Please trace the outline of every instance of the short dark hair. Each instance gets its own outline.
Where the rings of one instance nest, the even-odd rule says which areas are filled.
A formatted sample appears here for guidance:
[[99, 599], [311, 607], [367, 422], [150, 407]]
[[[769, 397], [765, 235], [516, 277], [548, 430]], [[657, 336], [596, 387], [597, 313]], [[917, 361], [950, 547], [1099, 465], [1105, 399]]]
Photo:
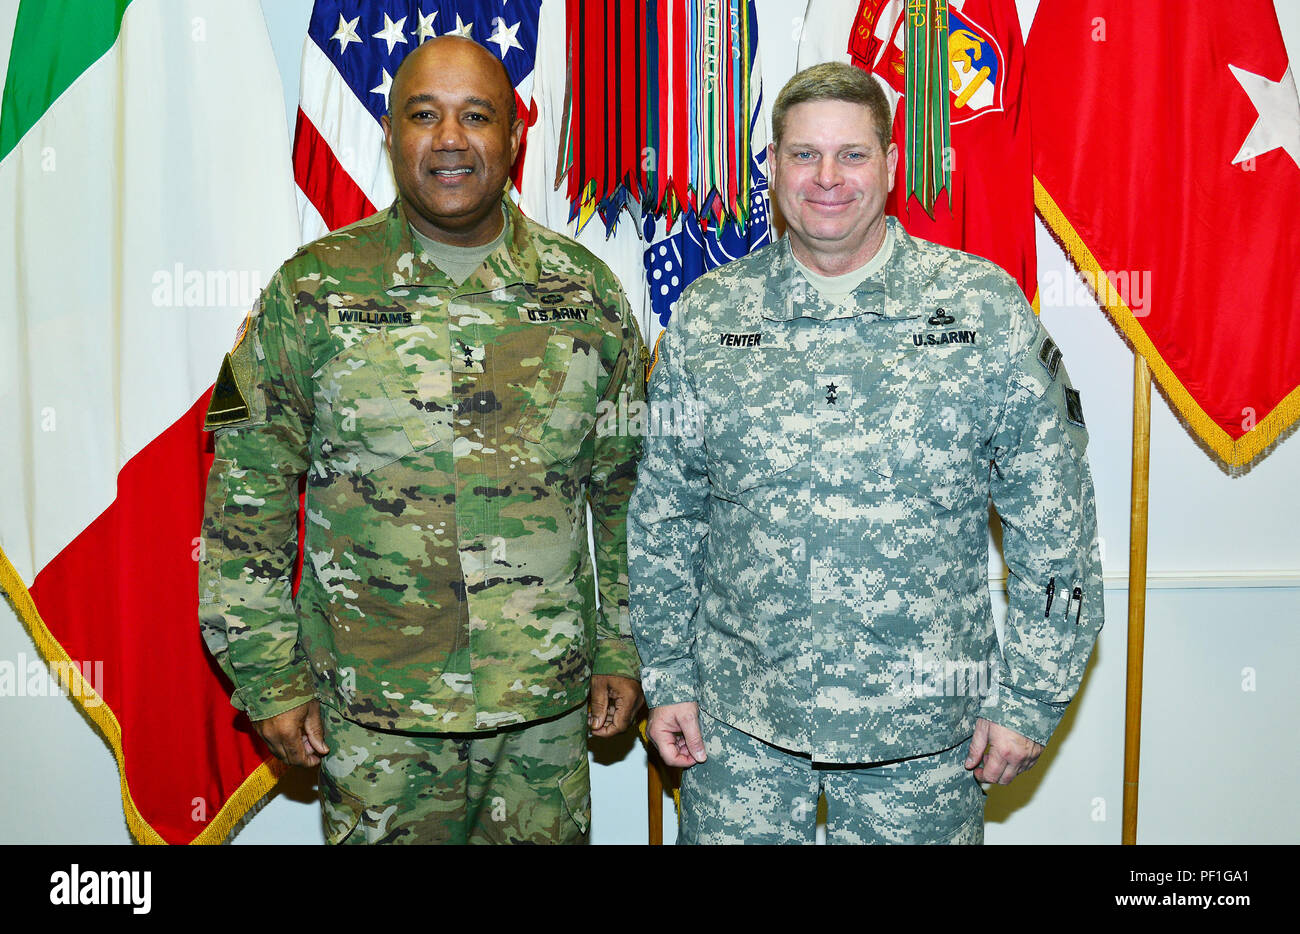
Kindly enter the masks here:
[[772, 114], [773, 145], [779, 148], [784, 130], [787, 111], [796, 104], [819, 101], [844, 101], [868, 107], [882, 151], [887, 151], [891, 139], [892, 119], [890, 104], [877, 80], [861, 69], [842, 62], [826, 62], [809, 67], [795, 74], [782, 88], [775, 101]]

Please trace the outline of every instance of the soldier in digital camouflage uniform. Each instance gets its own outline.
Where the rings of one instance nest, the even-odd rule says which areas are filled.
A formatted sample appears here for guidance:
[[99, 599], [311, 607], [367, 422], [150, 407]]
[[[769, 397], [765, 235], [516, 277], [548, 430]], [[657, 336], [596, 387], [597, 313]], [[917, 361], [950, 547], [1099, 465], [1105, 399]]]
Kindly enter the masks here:
[[[845, 64], [818, 65], [790, 80], [773, 109], [772, 193], [787, 221], [788, 237], [703, 277], [686, 290], [656, 348], [650, 379], [651, 426], [629, 517], [632, 618], [651, 715], [650, 736], [668, 763], [682, 766], [682, 842], [812, 842], [819, 794], [826, 797], [831, 842], [983, 842], [983, 782], [1007, 782], [1034, 763], [1077, 689], [1102, 621], [1102, 586], [1082, 408], [1056, 348], [1011, 277], [988, 261], [910, 237], [883, 209], [896, 164], [888, 105], [871, 77]], [[1001, 646], [995, 633], [987, 584], [989, 496], [1000, 513], [1010, 609]]]
[[[586, 730], [607, 736], [626, 728], [640, 703], [637, 659], [628, 624], [625, 520], [641, 438], [593, 431], [602, 399], [644, 397], [645, 348], [620, 286], [608, 269], [583, 247], [524, 218], [502, 192], [521, 137], [511, 87], [500, 62], [470, 40], [444, 37], [412, 51], [395, 76], [386, 137], [400, 196], [391, 207], [303, 247], [274, 275], [221, 370], [206, 421], [217, 434], [206, 509], [200, 616], [206, 644], [235, 685], [233, 698], [279, 757], [303, 766], [322, 762], [320, 779], [327, 838], [332, 842], [571, 842], [585, 840], [590, 815]], [[298, 483], [307, 477], [305, 558], [300, 592], [291, 596]], [[594, 519], [595, 569], [588, 553], [587, 504]]]

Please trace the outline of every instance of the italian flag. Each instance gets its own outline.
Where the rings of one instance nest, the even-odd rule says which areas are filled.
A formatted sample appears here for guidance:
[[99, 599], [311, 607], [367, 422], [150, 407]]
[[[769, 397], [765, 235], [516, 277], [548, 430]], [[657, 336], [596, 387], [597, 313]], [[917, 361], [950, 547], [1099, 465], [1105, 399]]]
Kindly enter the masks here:
[[[11, 31], [0, 111], [0, 192], [6, 224], [0, 228], [0, 440], [0, 585], [42, 656], [35, 666], [53, 672], [109, 744], [117, 760], [126, 825], [139, 842], [217, 842], [275, 782], [264, 747], [228, 702], [228, 689], [201, 642], [197, 617], [197, 576], [203, 494], [211, 455], [201, 425], [211, 384], [261, 286], [299, 244], [283, 90], [257, 0], [25, 0], [0, 6]], [[0, 695], [22, 694], [38, 674], [8, 661], [0, 666]]]

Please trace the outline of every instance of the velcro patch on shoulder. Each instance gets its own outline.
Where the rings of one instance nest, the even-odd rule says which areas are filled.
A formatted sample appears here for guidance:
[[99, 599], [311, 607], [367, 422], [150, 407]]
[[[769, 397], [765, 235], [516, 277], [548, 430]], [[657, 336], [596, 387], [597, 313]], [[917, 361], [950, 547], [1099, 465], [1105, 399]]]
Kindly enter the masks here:
[[1066, 405], [1066, 417], [1072, 423], [1080, 427], [1086, 427], [1081, 402], [1081, 394], [1075, 389], [1068, 385], [1063, 385], [1064, 396]]
[[224, 358], [214, 385], [203, 427], [208, 431], [239, 424], [260, 424], [266, 419], [266, 404], [264, 392], [259, 383], [259, 361], [262, 357], [260, 339], [256, 331], [261, 318], [255, 313], [249, 317], [235, 346]]
[[232, 353], [237, 351], [248, 332], [249, 326], [253, 319], [254, 311], [250, 310], [245, 316], [240, 325], [237, 331], [235, 343], [232, 349]]
[[231, 354], [227, 353], [224, 358], [212, 392], [204, 423], [204, 429], [209, 431], [228, 425], [247, 420], [252, 416], [248, 400], [235, 375]]

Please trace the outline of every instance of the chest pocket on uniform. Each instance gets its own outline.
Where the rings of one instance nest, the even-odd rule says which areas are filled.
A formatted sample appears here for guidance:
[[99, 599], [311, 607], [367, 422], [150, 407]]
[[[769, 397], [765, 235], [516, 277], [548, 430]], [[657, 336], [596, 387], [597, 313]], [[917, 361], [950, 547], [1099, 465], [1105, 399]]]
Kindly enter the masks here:
[[708, 471], [713, 489], [720, 498], [737, 501], [752, 498], [762, 492], [776, 493], [786, 491], [800, 479], [792, 473], [793, 469], [808, 458], [807, 428], [805, 419], [774, 402], [768, 406], [742, 405], [729, 409], [716, 409], [704, 416], [712, 423], [704, 425]]
[[972, 394], [980, 381], [963, 372], [962, 347], [937, 350], [924, 349], [907, 355], [895, 364], [894, 378], [903, 383], [898, 400], [889, 415], [889, 440], [873, 464], [878, 472], [947, 509], [959, 508], [974, 491], [980, 476], [979, 452], [981, 433], [978, 416], [980, 409]]
[[422, 391], [425, 376], [437, 381], [436, 363], [427, 374], [411, 374], [402, 366], [389, 331], [379, 331], [336, 353], [312, 376], [315, 387], [315, 421], [313, 429], [313, 460], [319, 473], [363, 475], [438, 443], [437, 416], [433, 411], [432, 397]]
[[[565, 463], [577, 456], [585, 439], [597, 422], [597, 384], [601, 369], [598, 348], [583, 335], [557, 326], [549, 331], [536, 379], [523, 406], [517, 431], [519, 436], [541, 448], [553, 463]], [[598, 340], [599, 330], [595, 328], [590, 340]]]

